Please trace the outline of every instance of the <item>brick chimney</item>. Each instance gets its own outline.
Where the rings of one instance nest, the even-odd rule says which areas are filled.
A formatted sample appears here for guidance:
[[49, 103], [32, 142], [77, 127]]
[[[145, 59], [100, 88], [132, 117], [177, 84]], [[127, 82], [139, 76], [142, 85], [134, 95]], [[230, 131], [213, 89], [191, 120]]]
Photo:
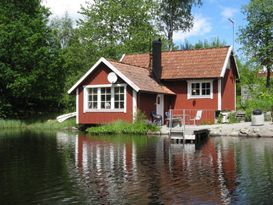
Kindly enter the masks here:
[[159, 40], [154, 40], [152, 44], [152, 75], [157, 82], [160, 82], [161, 78], [162, 69], [161, 62], [161, 39], [157, 39]]

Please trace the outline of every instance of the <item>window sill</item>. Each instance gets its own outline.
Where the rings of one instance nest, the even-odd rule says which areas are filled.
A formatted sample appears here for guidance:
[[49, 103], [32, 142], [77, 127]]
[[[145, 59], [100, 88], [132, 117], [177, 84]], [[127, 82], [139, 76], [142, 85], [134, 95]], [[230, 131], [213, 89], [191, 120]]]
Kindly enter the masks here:
[[211, 96], [189, 96], [188, 100], [189, 99], [213, 99], [213, 97]]
[[89, 112], [94, 113], [108, 113], [115, 112], [113, 113], [120, 112], [126, 113], [125, 109], [88, 109], [84, 111], [85, 113]]

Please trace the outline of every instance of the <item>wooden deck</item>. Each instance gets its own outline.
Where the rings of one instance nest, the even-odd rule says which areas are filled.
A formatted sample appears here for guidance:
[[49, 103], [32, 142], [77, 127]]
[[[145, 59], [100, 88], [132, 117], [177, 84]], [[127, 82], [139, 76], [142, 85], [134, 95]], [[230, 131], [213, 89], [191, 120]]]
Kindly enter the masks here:
[[189, 126], [191, 127], [186, 127], [183, 129], [182, 127], [174, 128], [169, 129], [169, 138], [175, 143], [198, 143], [201, 141], [202, 141], [208, 137], [209, 131], [208, 129], [200, 128], [197, 126]]

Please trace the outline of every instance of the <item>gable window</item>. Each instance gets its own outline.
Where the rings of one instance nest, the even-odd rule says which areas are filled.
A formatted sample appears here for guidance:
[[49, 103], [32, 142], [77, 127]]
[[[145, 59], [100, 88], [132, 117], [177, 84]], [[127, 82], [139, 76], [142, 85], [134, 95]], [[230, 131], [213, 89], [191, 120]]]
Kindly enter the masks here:
[[111, 85], [89, 85], [84, 87], [84, 112], [126, 112], [126, 84], [121, 84], [113, 85], [109, 84]]
[[195, 81], [188, 81], [188, 99], [199, 98], [213, 98], [213, 81], [211, 80], [197, 80]]

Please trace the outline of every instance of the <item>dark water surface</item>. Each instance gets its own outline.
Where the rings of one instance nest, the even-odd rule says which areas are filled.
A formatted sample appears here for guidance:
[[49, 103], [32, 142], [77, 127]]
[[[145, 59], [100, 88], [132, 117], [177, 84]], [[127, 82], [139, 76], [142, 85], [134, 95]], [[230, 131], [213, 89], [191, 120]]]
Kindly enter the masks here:
[[171, 144], [166, 138], [139, 136], [94, 137], [81, 135], [62, 133], [40, 133], [13, 131], [0, 131], [0, 204], [118, 204], [263, 204], [273, 204], [273, 139], [255, 139], [220, 137], [210, 138], [201, 146]]

